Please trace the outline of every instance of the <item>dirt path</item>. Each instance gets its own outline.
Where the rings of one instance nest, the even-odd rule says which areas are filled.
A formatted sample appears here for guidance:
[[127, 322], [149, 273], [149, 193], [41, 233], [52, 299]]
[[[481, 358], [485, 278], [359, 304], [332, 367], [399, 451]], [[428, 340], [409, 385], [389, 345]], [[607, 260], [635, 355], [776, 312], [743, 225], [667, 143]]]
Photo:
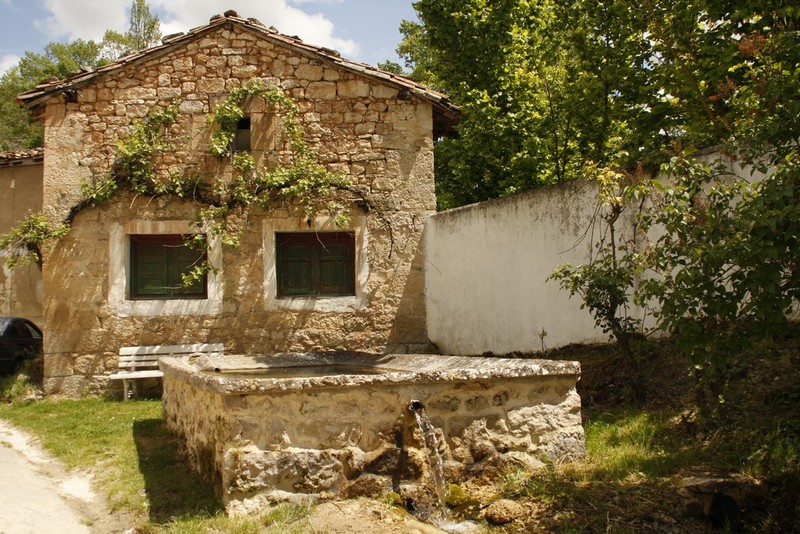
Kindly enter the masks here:
[[92, 491], [90, 476], [84, 474], [67, 471], [61, 464], [44, 453], [36, 444], [34, 439], [4, 421], [0, 421], [0, 534], [18, 534], [52, 532], [63, 534], [86, 534], [103, 531], [97, 529], [109, 516], [101, 498]]

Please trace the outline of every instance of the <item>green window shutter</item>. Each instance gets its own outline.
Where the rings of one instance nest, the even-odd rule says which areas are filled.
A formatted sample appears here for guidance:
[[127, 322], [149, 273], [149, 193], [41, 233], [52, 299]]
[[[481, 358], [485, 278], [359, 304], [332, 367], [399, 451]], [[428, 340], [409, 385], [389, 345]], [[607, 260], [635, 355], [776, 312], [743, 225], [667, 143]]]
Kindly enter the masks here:
[[349, 248], [346, 243], [331, 243], [326, 246], [321, 246], [319, 264], [319, 290], [320, 294], [332, 295], [345, 295], [353, 293], [350, 287], [352, 261], [349, 261]]
[[355, 294], [355, 238], [352, 232], [300, 232], [296, 233], [276, 233], [276, 270], [278, 286], [278, 297], [305, 296], [346, 296]]
[[313, 293], [314, 289], [313, 278], [314, 248], [306, 243], [294, 242], [289, 237], [279, 249], [278, 262], [278, 283], [279, 295], [284, 296], [308, 295]]
[[196, 265], [205, 260], [205, 252], [191, 249], [185, 245], [182, 235], [130, 235], [130, 246], [131, 270], [130, 276], [131, 286], [129, 293], [131, 299], [150, 299], [207, 298], [207, 283], [205, 276], [199, 281], [187, 287], [183, 285], [182, 274], [187, 273]]
[[168, 273], [165, 267], [167, 260], [164, 247], [159, 242], [144, 240], [131, 240], [131, 253], [133, 268], [131, 277], [133, 286], [132, 295], [140, 297], [163, 297], [167, 295]]
[[183, 274], [187, 274], [197, 265], [203, 262], [205, 258], [203, 252], [190, 248], [182, 243], [178, 246], [167, 246], [168, 262], [170, 271], [169, 280], [170, 285], [173, 289], [173, 294], [183, 296], [206, 297], [206, 281], [205, 277], [189, 286], [183, 285]]

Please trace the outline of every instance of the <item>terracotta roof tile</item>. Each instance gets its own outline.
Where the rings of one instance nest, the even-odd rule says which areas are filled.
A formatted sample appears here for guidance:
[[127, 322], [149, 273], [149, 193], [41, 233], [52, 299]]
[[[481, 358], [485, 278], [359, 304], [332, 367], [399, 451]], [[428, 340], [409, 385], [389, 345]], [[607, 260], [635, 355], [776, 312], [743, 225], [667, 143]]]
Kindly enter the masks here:
[[0, 152], [0, 167], [5, 166], [19, 165], [29, 160], [36, 162], [42, 161], [44, 157], [44, 148], [38, 146], [38, 148], [18, 150], [12, 151]]

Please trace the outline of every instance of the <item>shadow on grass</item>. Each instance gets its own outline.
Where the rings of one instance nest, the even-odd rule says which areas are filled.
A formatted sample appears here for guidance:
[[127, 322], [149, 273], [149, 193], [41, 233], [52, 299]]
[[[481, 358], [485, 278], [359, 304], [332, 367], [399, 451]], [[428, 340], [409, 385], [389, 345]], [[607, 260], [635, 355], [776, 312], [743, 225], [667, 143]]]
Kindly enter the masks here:
[[135, 420], [133, 427], [133, 433], [139, 460], [139, 469], [145, 481], [145, 491], [150, 504], [149, 519], [155, 523], [165, 523], [171, 520], [189, 515], [212, 516], [223, 510], [222, 504], [212, 491], [186, 463], [180, 452], [177, 439], [167, 430], [164, 421], [160, 419]]
[[587, 457], [585, 461], [556, 466], [551, 465], [532, 473], [511, 474], [506, 480], [505, 494], [527, 496], [534, 511], [525, 531], [591, 532], [715, 532], [710, 519], [704, 513], [701, 501], [679, 493], [675, 477], [704, 471], [705, 467], [725, 472], [746, 472], [753, 469], [752, 461], [759, 450], [770, 456], [771, 470], [777, 474], [763, 478], [764, 488], [760, 495], [756, 494], [735, 515], [743, 522], [725, 532], [797, 532], [800, 497], [798, 497], [797, 441], [785, 430], [772, 436], [763, 428], [744, 427], [742, 423], [723, 429], [706, 439], [699, 439], [691, 425], [687, 426], [680, 413], [674, 410], [626, 409], [589, 413], [586, 424], [586, 441]]
[[522, 530], [513, 532], [553, 531], [560, 532], [673, 532], [704, 533], [713, 531], [705, 518], [688, 513], [685, 500], [677, 496], [671, 477], [683, 467], [697, 463], [703, 455], [700, 447], [692, 447], [673, 424], [674, 412], [631, 410], [590, 414], [586, 423], [586, 439], [587, 457], [585, 461], [556, 466], [550, 465], [531, 473], [521, 473], [507, 480], [504, 494], [525, 496], [533, 511]]

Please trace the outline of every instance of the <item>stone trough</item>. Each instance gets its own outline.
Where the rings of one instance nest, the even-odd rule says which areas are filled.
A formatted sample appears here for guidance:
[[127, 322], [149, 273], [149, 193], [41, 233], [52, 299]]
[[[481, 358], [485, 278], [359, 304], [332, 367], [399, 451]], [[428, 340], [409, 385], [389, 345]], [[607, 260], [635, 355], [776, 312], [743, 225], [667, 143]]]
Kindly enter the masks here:
[[545, 459], [557, 461], [582, 457], [584, 452], [579, 399], [575, 387], [581, 371], [577, 362], [426, 355], [378, 355], [355, 353], [286, 353], [260, 356], [201, 356], [160, 360], [164, 376], [163, 407], [168, 428], [178, 435], [193, 468], [220, 490], [229, 514], [253, 513], [278, 501], [380, 495], [393, 491], [418, 503], [433, 495], [424, 441], [409, 404], [417, 400], [416, 409], [423, 407], [436, 432], [446, 481], [456, 483], [515, 465], [536, 467]]

